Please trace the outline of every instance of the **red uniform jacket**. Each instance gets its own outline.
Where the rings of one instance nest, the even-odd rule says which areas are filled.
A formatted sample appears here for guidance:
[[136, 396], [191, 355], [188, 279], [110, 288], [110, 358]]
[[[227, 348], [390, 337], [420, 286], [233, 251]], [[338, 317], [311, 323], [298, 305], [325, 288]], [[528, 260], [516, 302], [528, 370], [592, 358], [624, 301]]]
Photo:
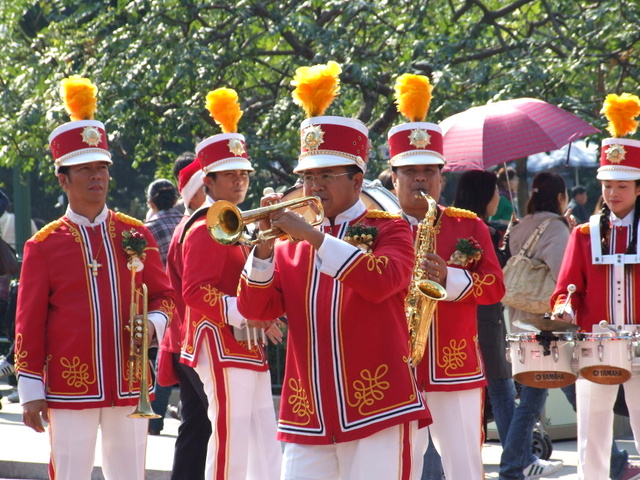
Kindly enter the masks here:
[[185, 225], [191, 216], [185, 214], [174, 230], [167, 254], [166, 271], [171, 285], [176, 293], [176, 297], [175, 301], [176, 305], [172, 321], [164, 335], [161, 346], [161, 354], [158, 361], [158, 365], [157, 380], [160, 385], [169, 386], [179, 383], [178, 375], [174, 367], [171, 353], [180, 353], [181, 349], [181, 339], [184, 333], [184, 319], [185, 306], [182, 294], [182, 272], [183, 268], [182, 253], [182, 245], [180, 242]]
[[248, 349], [247, 342], [235, 340], [231, 324], [241, 325], [242, 321], [235, 306], [237, 289], [242, 269], [248, 255], [248, 247], [237, 245], [226, 246], [218, 243], [210, 236], [206, 223], [206, 217], [201, 213], [207, 210], [201, 208], [194, 216], [185, 231], [182, 250], [183, 266], [182, 293], [186, 306], [184, 320], [184, 335], [181, 356], [181, 362], [195, 367], [200, 346], [204, 336], [208, 336], [214, 357], [212, 365], [222, 367], [237, 367], [260, 371], [264, 371], [268, 369], [264, 347], [260, 345]]
[[[404, 304], [413, 264], [413, 249], [409, 227], [399, 216], [380, 212], [366, 212], [363, 204], [357, 203], [341, 223], [321, 227], [327, 235], [318, 253], [306, 242], [277, 241], [275, 247], [275, 261], [263, 272], [254, 269], [251, 255], [242, 278], [238, 306], [247, 319], [270, 320], [287, 313], [288, 337], [285, 376], [279, 418], [279, 440], [307, 444], [328, 444], [359, 439], [391, 426], [419, 419], [431, 420], [417, 388], [408, 360], [408, 332]], [[357, 223], [372, 227], [377, 233], [369, 254], [344, 241], [349, 226]]]
[[[592, 260], [590, 229], [589, 224], [583, 224], [572, 231], [565, 253], [554, 293], [551, 300], [556, 309], [565, 302], [568, 285], [573, 284], [577, 287], [571, 297], [570, 302], [576, 322], [583, 331], [591, 332], [594, 325], [605, 319], [612, 324], [640, 324], [640, 264], [630, 264], [622, 266], [624, 281], [616, 282], [614, 276], [615, 265], [594, 264]], [[616, 299], [624, 299], [622, 315], [616, 315]], [[616, 230], [612, 228], [610, 242], [611, 246], [616, 244]], [[629, 230], [622, 242], [625, 248], [632, 234]]]
[[[153, 235], [139, 221], [121, 214], [108, 211], [106, 221], [93, 227], [79, 226], [65, 216], [47, 225], [26, 243], [19, 291], [16, 324], [16, 345], [15, 364], [21, 380], [43, 382], [46, 388], [46, 399], [50, 408], [82, 409], [136, 404], [140, 385], [134, 381], [133, 392], [129, 391], [127, 362], [129, 353], [130, 335], [127, 328], [130, 316], [131, 290], [131, 272], [127, 267], [128, 258], [122, 246], [122, 231], [133, 229], [143, 234], [147, 241], [146, 256], [143, 269], [135, 274], [135, 287], [147, 284], [149, 294], [148, 312], [162, 312], [169, 322], [174, 308], [173, 293], [163, 267]], [[100, 265], [95, 277], [88, 265], [94, 257]]]
[[471, 389], [481, 387], [486, 384], [482, 359], [478, 343], [477, 306], [493, 304], [501, 300], [505, 292], [502, 271], [495, 253], [487, 226], [473, 213], [462, 209], [439, 207], [439, 215], [434, 227], [435, 235], [435, 252], [448, 263], [456, 249], [456, 245], [459, 240], [473, 238], [479, 243], [482, 253], [479, 259], [471, 261], [465, 265], [449, 264], [446, 285], [448, 297], [444, 300], [438, 302], [423, 359], [416, 369], [417, 380], [421, 389], [427, 391], [454, 391]]

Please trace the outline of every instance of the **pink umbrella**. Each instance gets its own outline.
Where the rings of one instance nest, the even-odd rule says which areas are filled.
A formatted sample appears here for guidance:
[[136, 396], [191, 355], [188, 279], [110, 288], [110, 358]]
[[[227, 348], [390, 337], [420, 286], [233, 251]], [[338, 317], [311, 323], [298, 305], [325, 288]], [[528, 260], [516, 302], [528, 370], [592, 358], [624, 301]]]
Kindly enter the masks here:
[[556, 106], [535, 98], [520, 98], [507, 100], [472, 108], [449, 117], [440, 123], [444, 137], [444, 152], [446, 163], [444, 169], [448, 171], [483, 170], [495, 165], [534, 154], [559, 149], [570, 142], [583, 137], [600, 131], [578, 117]]

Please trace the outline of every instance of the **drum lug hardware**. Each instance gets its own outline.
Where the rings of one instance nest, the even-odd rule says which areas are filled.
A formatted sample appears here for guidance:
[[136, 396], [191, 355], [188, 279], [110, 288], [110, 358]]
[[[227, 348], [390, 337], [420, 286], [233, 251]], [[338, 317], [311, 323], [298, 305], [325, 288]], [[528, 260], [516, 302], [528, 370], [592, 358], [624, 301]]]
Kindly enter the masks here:
[[518, 358], [521, 364], [524, 364], [525, 362], [525, 349], [521, 347], [519, 347], [518, 350]]
[[604, 353], [604, 346], [601, 344], [603, 343], [599, 343], [597, 348], [599, 361], [601, 362], [603, 361]]
[[558, 348], [555, 344], [551, 349], [554, 363], [558, 363], [557, 362], [559, 358], [559, 353]]

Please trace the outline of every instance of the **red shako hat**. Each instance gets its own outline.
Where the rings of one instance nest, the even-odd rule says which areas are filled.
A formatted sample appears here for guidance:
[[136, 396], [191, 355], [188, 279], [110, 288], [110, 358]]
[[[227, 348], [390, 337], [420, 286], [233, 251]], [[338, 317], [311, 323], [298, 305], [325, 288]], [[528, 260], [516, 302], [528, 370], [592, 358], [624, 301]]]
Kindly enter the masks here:
[[443, 135], [440, 127], [433, 123], [425, 122], [431, 99], [432, 86], [425, 75], [403, 74], [398, 78], [394, 87], [397, 107], [399, 112], [407, 118], [410, 122], [392, 127], [388, 134], [390, 156], [389, 165], [393, 167], [412, 165], [444, 165], [443, 144]]
[[219, 88], [210, 92], [206, 98], [206, 106], [215, 122], [221, 127], [223, 133], [211, 136], [200, 142], [195, 149], [198, 161], [205, 175], [211, 172], [231, 170], [243, 170], [254, 171], [248, 157], [245, 139], [243, 135], [237, 133], [237, 125], [242, 113], [238, 101], [238, 96], [235, 90], [227, 88]]
[[619, 96], [615, 94], [609, 94], [605, 99], [602, 110], [609, 122], [607, 129], [613, 138], [603, 139], [601, 146], [601, 155], [600, 159], [601, 165], [598, 170], [597, 179], [602, 180], [640, 180], [640, 141], [626, 138], [619, 138], [626, 135], [636, 133], [639, 122], [634, 119], [640, 115], [640, 100], [638, 96], [624, 93]]
[[97, 161], [102, 161], [112, 164], [111, 155], [108, 150], [106, 129], [102, 123], [93, 119], [96, 108], [97, 98], [97, 88], [89, 79], [74, 75], [61, 81], [61, 93], [67, 111], [70, 115], [72, 121], [57, 127], [49, 136], [50, 149], [53, 156], [57, 174], [60, 167], [65, 166], [77, 165]]
[[368, 136], [368, 128], [359, 120], [337, 116], [323, 116], [326, 110], [339, 91], [339, 75], [342, 69], [336, 62], [330, 61], [325, 65], [318, 65], [298, 68], [291, 83], [295, 88], [292, 94], [295, 103], [304, 109], [308, 118], [301, 123], [300, 132], [301, 147], [297, 166], [293, 169], [294, 173], [300, 173], [306, 170], [326, 167], [356, 165], [365, 173], [367, 168], [369, 143]]

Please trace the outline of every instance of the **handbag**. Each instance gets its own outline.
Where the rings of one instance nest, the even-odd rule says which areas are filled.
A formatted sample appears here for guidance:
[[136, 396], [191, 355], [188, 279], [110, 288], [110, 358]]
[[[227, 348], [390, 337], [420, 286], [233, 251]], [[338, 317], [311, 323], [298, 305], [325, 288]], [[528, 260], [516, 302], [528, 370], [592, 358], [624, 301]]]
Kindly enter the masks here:
[[525, 243], [518, 253], [510, 258], [503, 269], [504, 281], [506, 293], [502, 301], [504, 305], [533, 314], [543, 314], [550, 309], [549, 302], [555, 288], [555, 281], [552, 276], [548, 264], [529, 255], [553, 218], [550, 218], [542, 222]]
[[4, 240], [0, 237], [0, 276], [7, 275], [14, 275], [19, 272], [19, 265], [16, 253], [14, 249]]

